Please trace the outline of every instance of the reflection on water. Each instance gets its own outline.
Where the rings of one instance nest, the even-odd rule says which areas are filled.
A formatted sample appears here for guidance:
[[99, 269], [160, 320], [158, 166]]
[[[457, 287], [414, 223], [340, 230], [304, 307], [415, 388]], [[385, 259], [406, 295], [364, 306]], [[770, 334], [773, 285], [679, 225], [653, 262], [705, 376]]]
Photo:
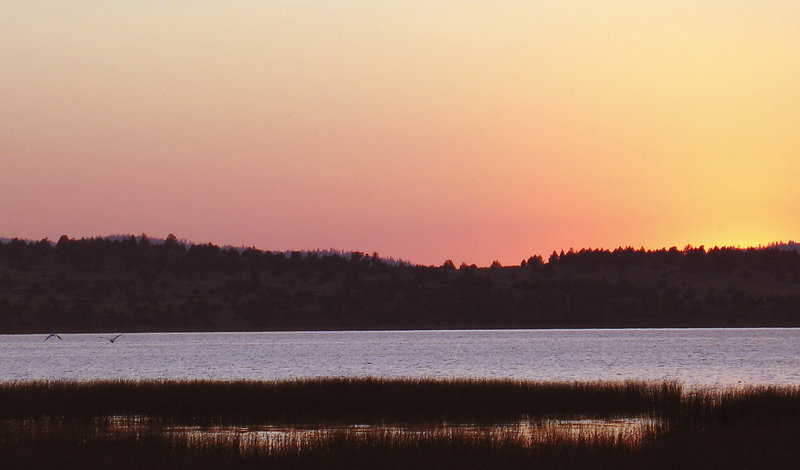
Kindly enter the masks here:
[[227, 425], [200, 426], [182, 425], [171, 425], [162, 427], [146, 418], [125, 416], [104, 419], [103, 432], [118, 434], [157, 430], [167, 434], [185, 436], [196, 442], [211, 441], [222, 438], [235, 439], [243, 445], [276, 448], [287, 446], [295, 448], [327, 441], [339, 437], [369, 441], [379, 439], [400, 442], [412, 440], [422, 440], [458, 438], [489, 438], [504, 441], [512, 440], [525, 445], [563, 441], [600, 440], [610, 443], [635, 446], [641, 443], [643, 438], [660, 430], [660, 422], [651, 418], [637, 417], [606, 419], [559, 419], [525, 420], [512, 424], [488, 425], [457, 423], [443, 423], [423, 425], [377, 425], [373, 424], [299, 425], [249, 425], [245, 426]]

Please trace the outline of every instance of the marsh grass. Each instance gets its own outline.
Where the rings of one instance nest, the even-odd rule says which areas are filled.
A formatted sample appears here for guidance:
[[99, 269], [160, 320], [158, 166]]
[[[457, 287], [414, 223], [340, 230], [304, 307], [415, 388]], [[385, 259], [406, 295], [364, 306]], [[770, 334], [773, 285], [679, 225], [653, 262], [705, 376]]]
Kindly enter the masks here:
[[51, 381], [0, 383], [0, 418], [24, 418], [50, 416], [87, 418], [106, 416], [144, 416], [165, 422], [198, 423], [296, 423], [355, 422], [372, 423], [395, 422], [479, 422], [500, 423], [515, 422], [525, 417], [569, 417], [662, 416], [676, 413], [681, 403], [682, 387], [675, 383], [615, 382], [588, 382], [562, 383], [459, 379], [447, 380], [421, 379], [324, 378], [273, 382], [245, 381], [97, 381], [87, 382]]
[[52, 468], [54, 460], [59, 462], [58, 468], [102, 468], [107, 465], [117, 469], [140, 468], [190, 468], [194, 469], [251, 468], [416, 468], [523, 468], [532, 461], [544, 462], [568, 455], [572, 461], [581, 454], [586, 462], [603, 454], [633, 455], [635, 447], [612, 436], [591, 435], [569, 436], [558, 433], [545, 433], [533, 438], [501, 429], [477, 433], [459, 429], [433, 429], [412, 433], [382, 430], [366, 434], [352, 431], [320, 430], [300, 438], [267, 441], [237, 434], [199, 435], [193, 432], [171, 432], [158, 428], [149, 428], [125, 433], [104, 432], [72, 421], [71, 426], [59, 426], [40, 433], [2, 435], [5, 450], [0, 456], [0, 465], [4, 468]]
[[754, 425], [764, 423], [773, 425], [782, 424], [800, 424], [800, 387], [763, 386], [759, 387], [749, 386], [739, 389], [705, 390], [689, 393], [683, 398], [680, 415], [682, 424], [698, 427], [721, 425]]
[[[796, 440], [800, 433], [800, 387], [756, 387], [722, 390], [685, 390], [676, 383], [551, 383], [455, 380], [316, 379], [285, 382], [36, 382], [0, 384], [0, 468], [18, 469], [141, 469], [221, 469], [256, 468], [295, 469], [342, 468], [421, 469], [612, 468], [616, 470], [631, 468], [794, 468], [800, 456]], [[645, 425], [620, 432], [606, 432], [590, 425], [620, 419], [640, 420]], [[587, 427], [565, 432], [564, 423], [584, 423]], [[263, 430], [287, 429], [265, 440]]]

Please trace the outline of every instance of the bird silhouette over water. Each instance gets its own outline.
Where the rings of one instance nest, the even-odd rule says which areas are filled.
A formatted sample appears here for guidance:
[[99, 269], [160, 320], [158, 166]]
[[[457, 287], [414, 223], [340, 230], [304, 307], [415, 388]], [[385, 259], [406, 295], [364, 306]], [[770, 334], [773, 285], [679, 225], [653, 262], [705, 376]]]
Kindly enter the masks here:
[[43, 340], [46, 341], [52, 337], [55, 337], [59, 339], [59, 340], [63, 340], [63, 338], [57, 334], [53, 333], [51, 333]]
[[102, 336], [99, 338], [107, 339], [110, 343], [114, 343], [117, 339], [123, 335], [125, 333], [110, 337], [111, 338]]

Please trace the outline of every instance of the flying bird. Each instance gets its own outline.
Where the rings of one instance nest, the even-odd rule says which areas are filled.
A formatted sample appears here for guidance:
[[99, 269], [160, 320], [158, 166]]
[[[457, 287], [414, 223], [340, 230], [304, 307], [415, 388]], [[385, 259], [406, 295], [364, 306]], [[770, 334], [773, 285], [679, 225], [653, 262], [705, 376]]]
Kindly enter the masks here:
[[55, 337], [59, 339], [59, 340], [63, 340], [63, 338], [57, 334], [53, 333], [51, 333], [43, 340], [46, 341], [52, 337]]
[[101, 336], [100, 338], [106, 339], [110, 342], [113, 343], [120, 337], [124, 334], [125, 333], [123, 333], [110, 338], [108, 337]]

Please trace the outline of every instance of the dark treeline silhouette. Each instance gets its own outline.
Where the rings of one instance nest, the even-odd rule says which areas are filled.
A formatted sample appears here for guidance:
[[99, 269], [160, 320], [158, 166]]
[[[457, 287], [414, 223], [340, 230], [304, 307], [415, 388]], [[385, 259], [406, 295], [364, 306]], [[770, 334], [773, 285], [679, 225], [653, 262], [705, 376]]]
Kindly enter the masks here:
[[303, 252], [282, 253], [182, 243], [173, 236], [154, 244], [146, 237], [71, 239], [63, 235], [55, 245], [49, 241], [29, 242], [16, 239], [0, 244], [0, 333], [78, 332], [375, 329], [613, 327], [770, 326], [800, 326], [800, 252], [774, 247], [753, 249], [692, 247], [649, 250], [628, 248], [555, 252], [546, 260], [537, 255], [514, 266], [455, 266], [450, 260], [438, 267], [393, 263], [374, 255]]

